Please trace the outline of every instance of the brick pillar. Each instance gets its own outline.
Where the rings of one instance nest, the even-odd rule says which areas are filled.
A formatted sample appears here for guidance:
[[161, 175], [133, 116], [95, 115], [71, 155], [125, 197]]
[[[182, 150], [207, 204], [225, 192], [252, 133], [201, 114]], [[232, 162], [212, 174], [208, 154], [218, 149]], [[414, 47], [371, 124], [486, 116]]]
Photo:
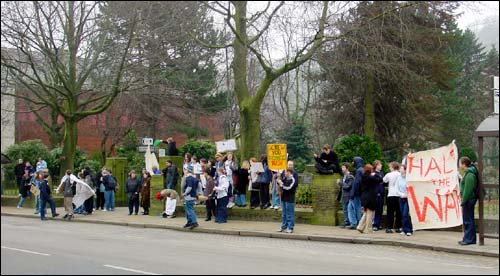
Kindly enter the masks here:
[[337, 183], [340, 178], [339, 178], [338, 174], [330, 175], [321, 175], [314, 172], [312, 186], [313, 216], [311, 219], [311, 224], [322, 225], [329, 225], [334, 226], [339, 224], [339, 219], [336, 212], [341, 208], [340, 203], [336, 201], [337, 194], [339, 189]]

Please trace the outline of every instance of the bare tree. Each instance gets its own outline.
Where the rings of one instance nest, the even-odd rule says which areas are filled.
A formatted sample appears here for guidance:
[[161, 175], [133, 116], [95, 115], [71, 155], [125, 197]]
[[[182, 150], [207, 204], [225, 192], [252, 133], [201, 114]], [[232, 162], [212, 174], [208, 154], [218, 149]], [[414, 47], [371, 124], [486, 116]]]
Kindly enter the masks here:
[[[2, 44], [15, 49], [15, 53], [1, 52], [1, 63], [30, 94], [26, 96], [15, 93], [3, 93], [28, 101], [33, 107], [48, 106], [63, 118], [65, 127], [63, 142], [63, 159], [61, 163], [61, 170], [72, 169], [74, 165], [74, 159], [78, 136], [77, 123], [84, 118], [103, 112], [111, 105], [115, 97], [128, 87], [124, 83], [127, 58], [133, 39], [135, 20], [125, 23], [128, 31], [110, 39], [104, 30], [111, 25], [100, 12], [101, 2], [46, 2], [34, 1], [32, 2], [2, 2], [1, 34]], [[114, 43], [118, 40], [125, 41], [123, 44]]]
[[[232, 65], [234, 80], [234, 89], [238, 104], [240, 114], [241, 154], [242, 158], [247, 159], [252, 156], [256, 156], [260, 153], [261, 125], [260, 112], [266, 94], [272, 83], [284, 74], [300, 66], [312, 58], [325, 42], [339, 39], [348, 35], [351, 31], [339, 33], [334, 27], [334, 19], [339, 16], [339, 11], [333, 11], [329, 8], [341, 10], [345, 8], [345, 3], [336, 4], [331, 7], [329, 1], [324, 1], [321, 5], [305, 3], [299, 4], [304, 6], [302, 10], [292, 9], [281, 9], [286, 6], [284, 1], [274, 4], [271, 9], [271, 2], [262, 10], [249, 15], [247, 11], [247, 1], [239, 1], [221, 2], [216, 1], [212, 2], [202, 2], [215, 13], [224, 17], [225, 22], [232, 32], [233, 38], [232, 43], [224, 45], [215, 45], [208, 43], [202, 39], [200, 34], [192, 33], [192, 37], [196, 39], [199, 43], [207, 47], [220, 49], [229, 47], [233, 49], [234, 53]], [[269, 56], [264, 50], [262, 41], [270, 36], [270, 27], [277, 18], [289, 17], [291, 12], [301, 17], [304, 27], [314, 31], [306, 34], [300, 41], [300, 45], [296, 45], [294, 54], [291, 59], [275, 67]], [[248, 58], [250, 54], [255, 57], [259, 65], [265, 73], [254, 91], [248, 86]], [[392, 10], [382, 12], [373, 18], [379, 18]], [[292, 3], [288, 5], [299, 5], [296, 3]]]

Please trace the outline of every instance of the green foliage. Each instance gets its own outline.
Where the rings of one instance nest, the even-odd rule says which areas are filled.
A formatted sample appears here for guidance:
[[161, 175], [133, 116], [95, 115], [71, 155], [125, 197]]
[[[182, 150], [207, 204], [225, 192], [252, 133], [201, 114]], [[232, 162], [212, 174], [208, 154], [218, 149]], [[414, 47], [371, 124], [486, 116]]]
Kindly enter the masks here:
[[460, 149], [460, 157], [465, 157], [463, 156], [469, 157], [469, 158], [472, 162], [476, 162], [477, 160], [477, 155], [473, 148], [467, 147]]
[[[308, 133], [306, 123], [300, 118], [296, 114], [291, 116], [291, 125], [283, 130], [282, 134], [280, 135], [283, 142], [287, 144], [287, 152], [289, 155], [289, 159], [295, 162], [296, 169], [300, 172], [304, 170], [305, 166], [311, 159], [311, 150], [309, 147], [309, 141], [311, 137]], [[299, 167], [297, 167], [297, 163], [299, 163]], [[298, 170], [300, 166], [301, 170]]]
[[120, 150], [122, 151], [118, 151], [118, 157], [123, 157], [127, 158], [127, 163], [126, 172], [128, 172], [132, 170], [134, 170], [139, 173], [139, 171], [140, 173], [145, 166], [145, 164], [144, 153], [137, 152], [136, 150], [132, 151], [126, 151]]
[[204, 96], [201, 102], [201, 106], [206, 112], [213, 113], [220, 112], [220, 111], [225, 109], [226, 108], [227, 98], [227, 93], [224, 91], [211, 95]]
[[199, 158], [197, 159], [204, 158], [212, 158], [214, 157], [216, 153], [216, 149], [215, 145], [211, 142], [206, 140], [188, 140], [180, 149], [180, 153], [182, 156], [188, 153], [197, 157]]
[[[46, 160], [48, 164], [48, 168], [51, 175], [57, 178], [59, 175], [61, 167], [61, 158], [63, 149], [62, 147], [58, 147], [53, 149], [50, 151], [50, 156], [48, 160]], [[74, 162], [74, 166], [75, 170], [82, 168], [84, 163], [88, 161], [86, 156], [84, 152], [78, 147], [76, 149]]]
[[[78, 167], [79, 172], [80, 171], [86, 167], [88, 166], [94, 174], [99, 171], [102, 167], [101, 162], [97, 160], [94, 160], [90, 159], [80, 163], [80, 167]], [[77, 168], [76, 166], [75, 168]]]
[[307, 165], [311, 162], [301, 157], [297, 157], [299, 158], [293, 159], [294, 163], [294, 168], [298, 173], [302, 173], [305, 169], [306, 165]]
[[122, 144], [123, 150], [128, 151], [136, 151], [139, 143], [139, 139], [135, 130], [132, 129], [128, 131], [123, 139], [123, 143]]
[[382, 154], [381, 146], [374, 140], [367, 136], [361, 136], [354, 134], [349, 136], [344, 137], [334, 148], [335, 152], [338, 154], [340, 162], [345, 162], [352, 163], [354, 157], [358, 156], [363, 158], [365, 164], [371, 163], [375, 160], [379, 160], [383, 163], [385, 168], [385, 161]]
[[297, 187], [296, 194], [296, 198], [295, 203], [296, 201], [297, 205], [312, 205], [312, 185], [300, 185]]
[[37, 139], [38, 140], [30, 140], [24, 141], [18, 144], [14, 144], [7, 148], [5, 154], [11, 159], [12, 163], [4, 165], [5, 178], [7, 181], [16, 179], [13, 172], [14, 168], [18, 163], [18, 159], [22, 158], [24, 162], [29, 161], [32, 166], [36, 167], [36, 163], [40, 157], [47, 162], [48, 166], [50, 166], [50, 156], [49, 151], [46, 145], [42, 141]]

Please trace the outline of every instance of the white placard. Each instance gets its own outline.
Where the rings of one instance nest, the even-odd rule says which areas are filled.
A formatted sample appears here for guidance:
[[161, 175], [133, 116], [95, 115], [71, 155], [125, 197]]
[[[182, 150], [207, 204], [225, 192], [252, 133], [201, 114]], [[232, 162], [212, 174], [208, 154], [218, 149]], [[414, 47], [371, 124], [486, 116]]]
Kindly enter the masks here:
[[251, 162], [251, 169], [250, 167], [251, 172], [257, 173], [261, 173], [265, 171], [264, 170], [263, 166], [261, 162]]
[[165, 149], [159, 149], [159, 157], [164, 157], [165, 155]]
[[223, 153], [224, 152], [237, 150], [237, 148], [236, 143], [234, 139], [230, 139], [230, 140], [221, 141], [217, 141], [216, 144], [217, 152]]

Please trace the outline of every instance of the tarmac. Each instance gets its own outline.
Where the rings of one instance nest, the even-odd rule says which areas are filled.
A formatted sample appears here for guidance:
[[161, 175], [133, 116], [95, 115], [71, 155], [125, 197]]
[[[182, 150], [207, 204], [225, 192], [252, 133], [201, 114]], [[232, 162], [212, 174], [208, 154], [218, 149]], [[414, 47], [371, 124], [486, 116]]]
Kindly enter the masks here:
[[[182, 228], [186, 221], [185, 217], [163, 218], [158, 216], [128, 215], [128, 207], [119, 207], [113, 212], [104, 212], [99, 210], [90, 215], [81, 215], [75, 214], [75, 218], [67, 223], [79, 223], [77, 222], [117, 225], [141, 228], [169, 229], [180, 231], [188, 231], [217, 234], [288, 239], [309, 240], [314, 241], [384, 245], [414, 248], [460, 254], [485, 256], [499, 258], [499, 239], [485, 239], [485, 245], [481, 246], [477, 244], [464, 246], [457, 244], [462, 238], [463, 233], [441, 230], [419, 230], [414, 232], [413, 236], [406, 236], [395, 233], [389, 234], [382, 230], [371, 233], [362, 233], [337, 226], [324, 226], [304, 224], [295, 224], [294, 233], [279, 233], [280, 222], [241, 221], [228, 219], [227, 223], [219, 224], [212, 221], [206, 222], [204, 217], [198, 217], [199, 227], [192, 230]], [[34, 208], [19, 209], [15, 207], [1, 206], [1, 216], [14, 216], [38, 219], [37, 223], [50, 223], [50, 220], [62, 220], [61, 216], [65, 213], [63, 208], [57, 208], [57, 212], [62, 215], [53, 219], [49, 210], [47, 215], [48, 221], [42, 222], [39, 215], [34, 214]]]

